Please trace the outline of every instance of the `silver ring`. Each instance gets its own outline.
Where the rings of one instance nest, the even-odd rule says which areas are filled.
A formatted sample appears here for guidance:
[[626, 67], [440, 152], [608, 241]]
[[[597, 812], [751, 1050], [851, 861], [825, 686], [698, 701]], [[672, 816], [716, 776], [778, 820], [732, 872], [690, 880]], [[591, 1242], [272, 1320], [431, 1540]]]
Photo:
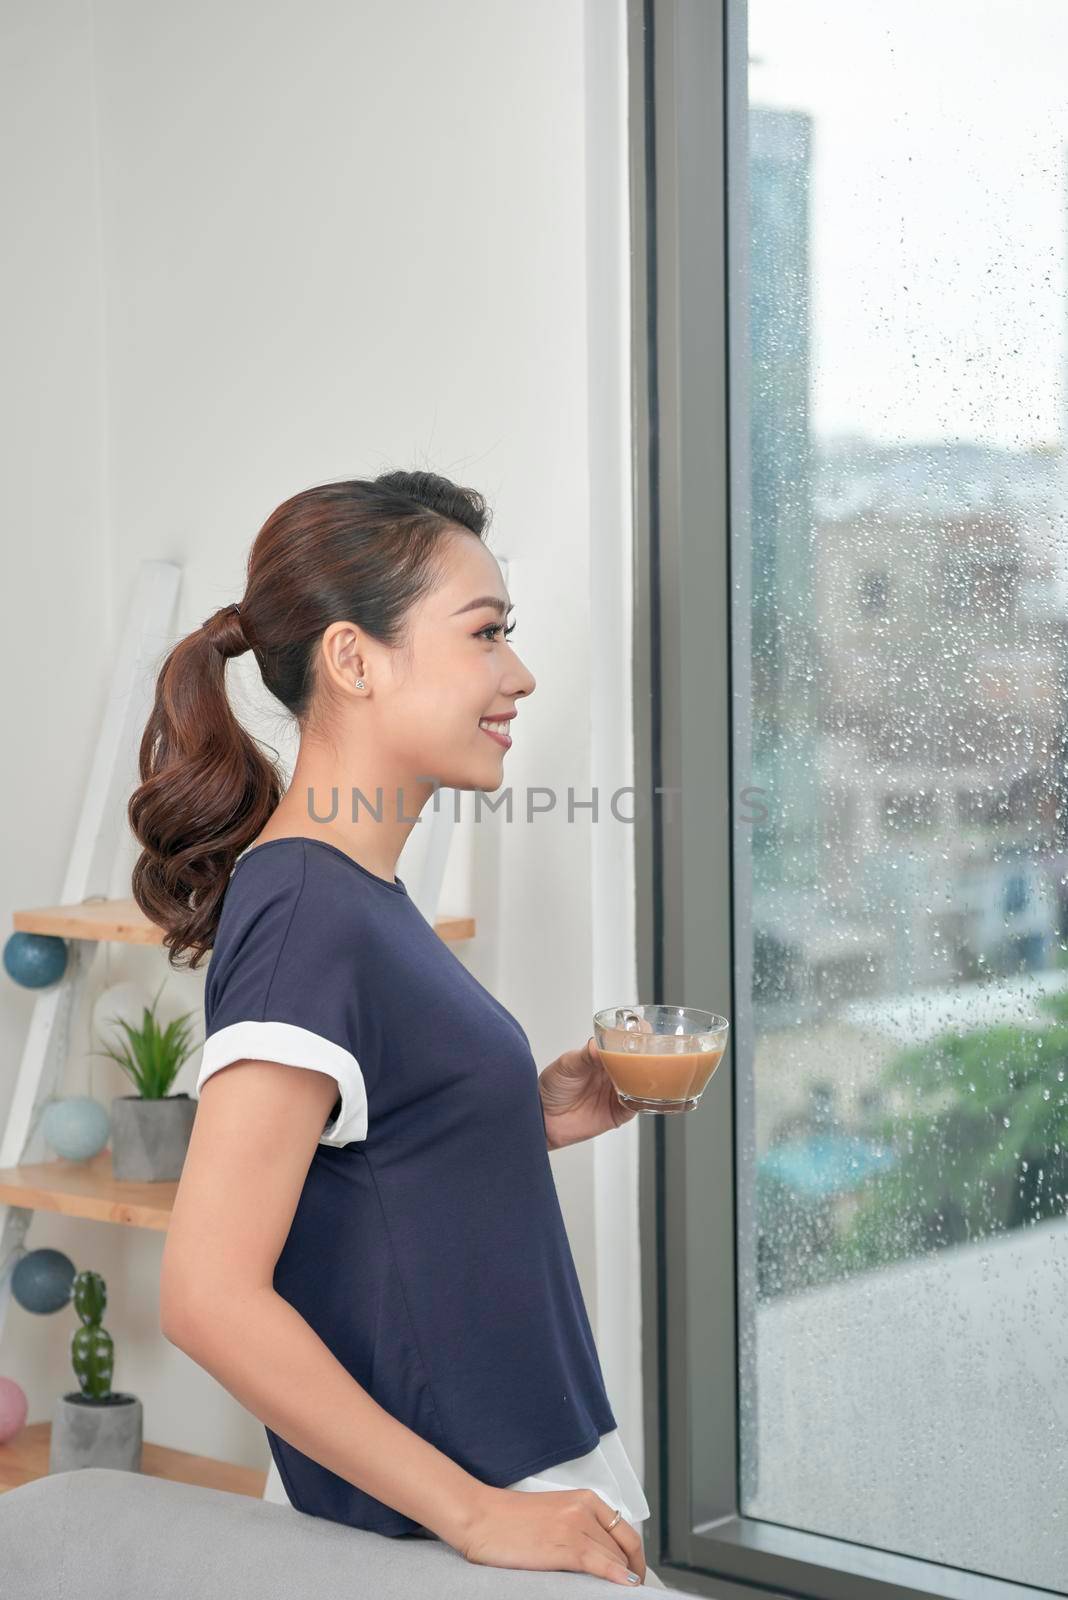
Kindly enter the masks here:
[[607, 1526], [607, 1531], [611, 1531], [622, 1518], [622, 1511], [616, 1507], [614, 1519]]

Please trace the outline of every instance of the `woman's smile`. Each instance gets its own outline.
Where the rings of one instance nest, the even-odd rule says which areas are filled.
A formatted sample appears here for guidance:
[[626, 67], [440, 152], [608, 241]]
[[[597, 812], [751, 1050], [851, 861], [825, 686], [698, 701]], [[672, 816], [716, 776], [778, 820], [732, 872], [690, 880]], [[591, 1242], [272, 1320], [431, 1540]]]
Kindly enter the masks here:
[[510, 748], [512, 741], [507, 732], [508, 719], [480, 719], [479, 727], [505, 748]]

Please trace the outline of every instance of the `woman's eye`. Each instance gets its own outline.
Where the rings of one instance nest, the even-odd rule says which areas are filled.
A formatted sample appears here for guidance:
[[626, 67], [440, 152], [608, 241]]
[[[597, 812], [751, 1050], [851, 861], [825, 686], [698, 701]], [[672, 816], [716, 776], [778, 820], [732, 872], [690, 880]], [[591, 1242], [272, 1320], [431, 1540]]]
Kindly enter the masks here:
[[[509, 638], [516, 626], [514, 622], [503, 629], [501, 624], [489, 625], [486, 629], [480, 630], [476, 637], [484, 637], [502, 633], [505, 638]], [[489, 642], [494, 642], [491, 637]]]

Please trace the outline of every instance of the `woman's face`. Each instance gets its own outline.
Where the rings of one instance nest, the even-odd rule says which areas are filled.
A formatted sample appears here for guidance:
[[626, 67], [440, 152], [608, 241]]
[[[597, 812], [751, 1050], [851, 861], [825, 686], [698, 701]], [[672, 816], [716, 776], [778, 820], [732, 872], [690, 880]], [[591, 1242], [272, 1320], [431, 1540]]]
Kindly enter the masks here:
[[[387, 775], [383, 780], [410, 789], [422, 780], [457, 789], [495, 790], [503, 781], [508, 746], [481, 725], [486, 720], [511, 716], [519, 700], [534, 691], [536, 681], [505, 637], [510, 601], [496, 559], [477, 536], [465, 532], [445, 535], [443, 580], [413, 608], [409, 618], [409, 646], [391, 650], [362, 634], [357, 643], [362, 654], [354, 676], [363, 676], [366, 690], [353, 692], [366, 703], [353, 705], [358, 742], [365, 750], [364, 735], [373, 736], [378, 768]], [[505, 725], [514, 739], [519, 716]]]

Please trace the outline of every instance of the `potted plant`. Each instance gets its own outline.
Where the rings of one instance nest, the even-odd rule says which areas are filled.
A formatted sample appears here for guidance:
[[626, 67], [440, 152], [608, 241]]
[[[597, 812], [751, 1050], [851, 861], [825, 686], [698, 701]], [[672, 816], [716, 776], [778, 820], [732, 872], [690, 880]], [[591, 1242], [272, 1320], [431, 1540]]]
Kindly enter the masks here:
[[49, 1473], [92, 1467], [105, 1467], [139, 1472], [142, 1460], [143, 1408], [138, 1396], [111, 1391], [114, 1351], [111, 1335], [100, 1325], [107, 1300], [105, 1281], [97, 1272], [84, 1270], [74, 1274], [70, 1295], [82, 1325], [75, 1330], [71, 1342], [72, 1365], [81, 1388], [58, 1397], [53, 1415], [49, 1461]]
[[196, 1114], [196, 1101], [186, 1092], [168, 1093], [181, 1066], [197, 1046], [189, 1042], [189, 1012], [161, 1028], [155, 1014], [163, 984], [151, 1006], [144, 1006], [141, 1028], [135, 1028], [123, 1018], [111, 1019], [126, 1033], [126, 1042], [117, 1050], [107, 1046], [103, 1052], [119, 1064], [136, 1085], [139, 1093], [113, 1097], [110, 1116], [113, 1176], [120, 1181], [176, 1181], [180, 1175]]

